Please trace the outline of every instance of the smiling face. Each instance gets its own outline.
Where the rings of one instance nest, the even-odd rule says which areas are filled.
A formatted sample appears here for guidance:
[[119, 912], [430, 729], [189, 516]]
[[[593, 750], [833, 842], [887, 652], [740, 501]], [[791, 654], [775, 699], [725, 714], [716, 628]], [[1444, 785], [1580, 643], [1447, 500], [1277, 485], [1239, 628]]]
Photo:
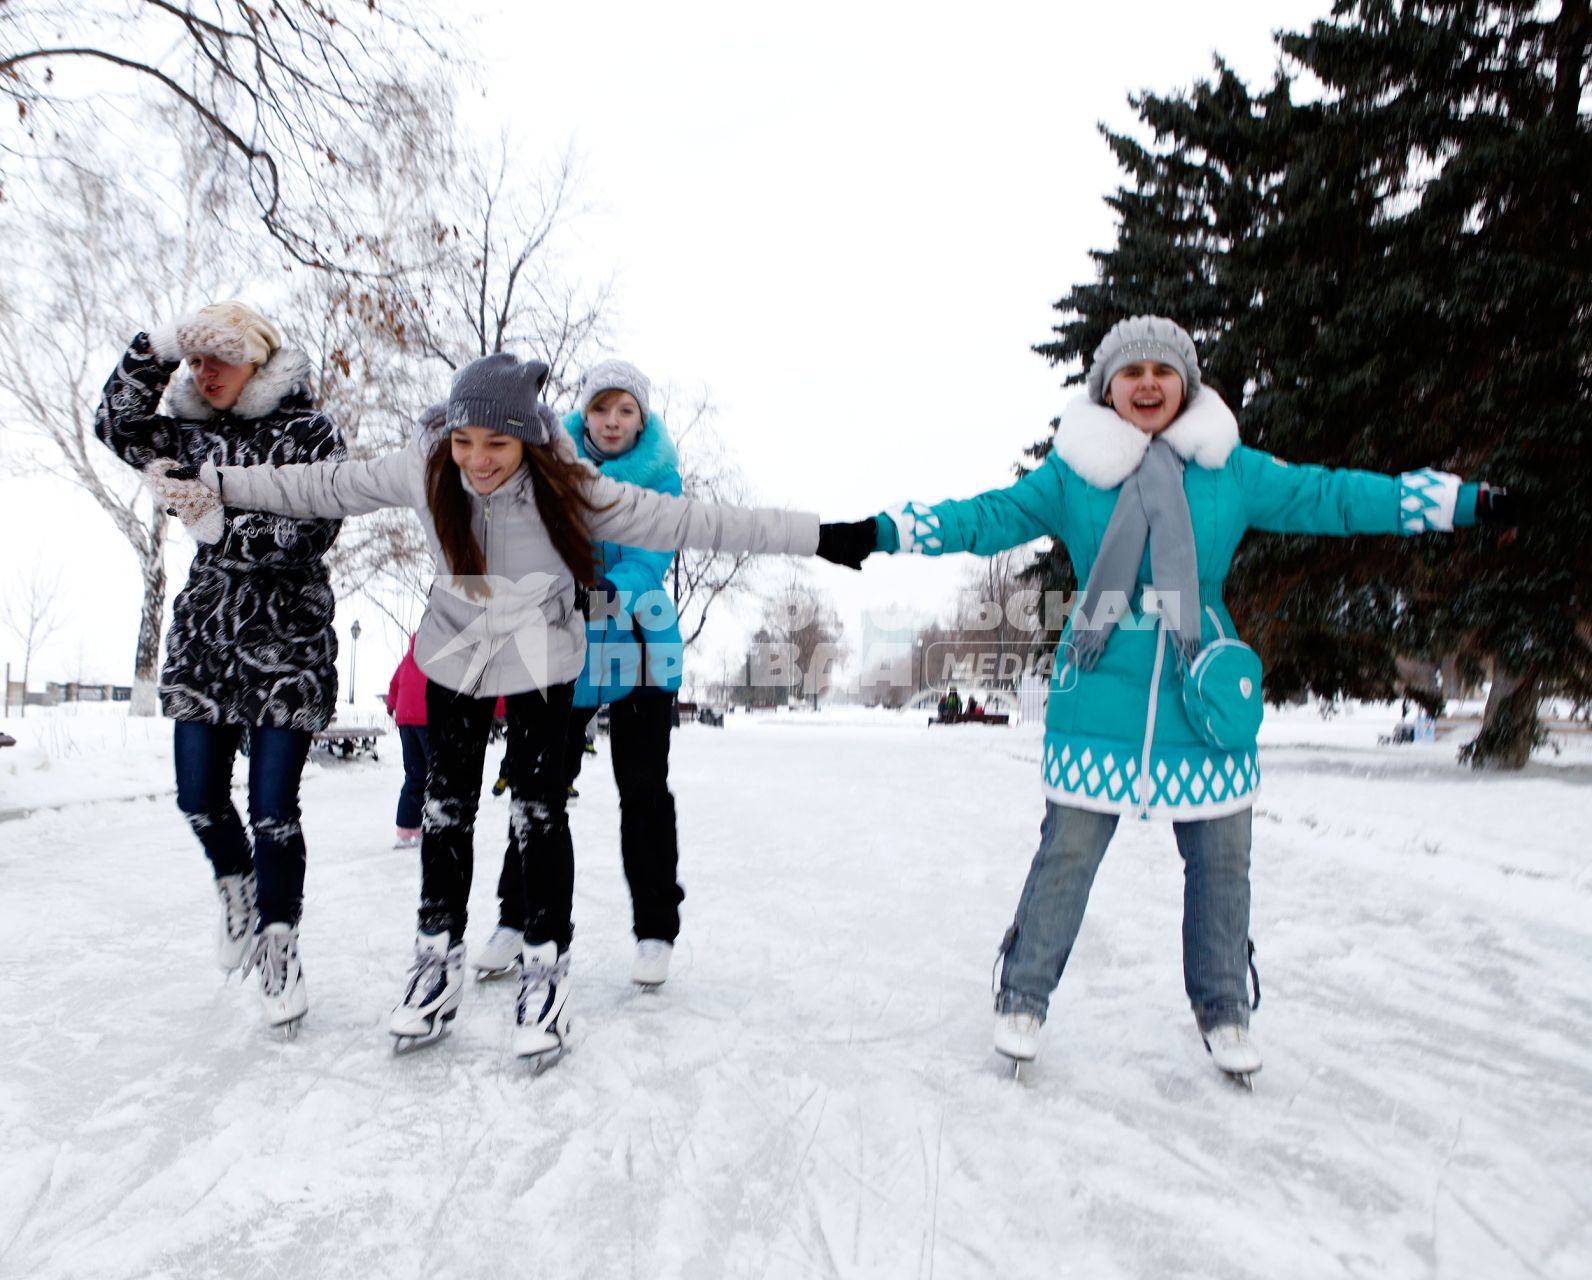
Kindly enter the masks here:
[[1183, 406], [1184, 388], [1181, 376], [1173, 366], [1160, 361], [1136, 361], [1118, 370], [1111, 379], [1105, 400], [1125, 422], [1150, 435], [1155, 435], [1169, 426]]
[[518, 471], [524, 459], [524, 444], [520, 439], [482, 427], [471, 426], [453, 429], [450, 434], [451, 455], [454, 462], [466, 476], [471, 487], [483, 497], [497, 490]]
[[585, 413], [586, 429], [603, 452], [610, 455], [624, 453], [634, 446], [644, 425], [644, 421], [639, 402], [628, 392], [611, 388], [595, 397]]
[[236, 405], [245, 386], [257, 370], [253, 363], [231, 364], [211, 355], [193, 354], [186, 359], [198, 392], [210, 406], [219, 411], [230, 410]]

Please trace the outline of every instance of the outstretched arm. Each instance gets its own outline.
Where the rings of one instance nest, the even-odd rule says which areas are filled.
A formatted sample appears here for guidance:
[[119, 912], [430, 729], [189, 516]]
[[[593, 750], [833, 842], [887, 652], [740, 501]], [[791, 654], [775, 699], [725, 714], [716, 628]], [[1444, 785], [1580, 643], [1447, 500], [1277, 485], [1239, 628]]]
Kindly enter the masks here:
[[1048, 459], [1012, 485], [963, 500], [948, 500], [932, 506], [908, 501], [877, 516], [877, 550], [932, 555], [963, 551], [989, 556], [1055, 532], [1063, 502], [1062, 479], [1058, 466]]
[[218, 494], [225, 506], [307, 518], [329, 519], [362, 514], [390, 506], [424, 506], [419, 458], [415, 446], [376, 457], [354, 461], [328, 461], [280, 466], [218, 467], [207, 464], [201, 470], [199, 479]]
[[592, 537], [657, 551], [671, 551], [686, 547], [765, 554], [813, 555], [820, 539], [818, 516], [804, 512], [714, 504], [670, 495], [615, 480], [593, 471], [588, 493], [596, 509], [589, 526]]
[[1466, 527], [1476, 522], [1481, 487], [1448, 473], [1425, 469], [1395, 476], [1363, 471], [1290, 464], [1259, 450], [1241, 447], [1235, 453], [1235, 464], [1247, 505], [1248, 525], [1269, 532], [1346, 536], [1357, 534], [1415, 534]]

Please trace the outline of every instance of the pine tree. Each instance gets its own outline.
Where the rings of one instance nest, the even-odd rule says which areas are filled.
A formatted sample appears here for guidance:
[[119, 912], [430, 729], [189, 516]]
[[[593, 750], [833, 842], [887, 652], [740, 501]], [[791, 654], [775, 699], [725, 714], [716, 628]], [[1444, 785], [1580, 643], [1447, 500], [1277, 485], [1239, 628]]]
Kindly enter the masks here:
[[[1274, 700], [1299, 692], [1385, 699], [1398, 689], [1395, 655], [1493, 663], [1493, 684], [1483, 733], [1463, 755], [1477, 764], [1521, 765], [1540, 734], [1536, 708], [1544, 693], [1592, 697], [1592, 598], [1578, 571], [1592, 560], [1592, 464], [1587, 451], [1592, 362], [1588, 341], [1592, 136], [1583, 104], [1592, 31], [1585, 0], [1566, 0], [1553, 15], [1532, 1], [1341, 0], [1333, 19], [1279, 39], [1284, 53], [1325, 87], [1324, 96], [1296, 99], [1293, 79], [1281, 72], [1266, 95], [1253, 98], [1226, 66], [1186, 95], [1134, 100], [1157, 148], [1110, 138], [1130, 182], [1108, 201], [1121, 217], [1117, 246], [1095, 254], [1099, 279], [1061, 299], [1055, 340], [1036, 349], [1055, 363], [1085, 362], [1111, 322], [1144, 311], [1176, 317], [1195, 337], [1209, 381], [1238, 409], [1245, 441], [1291, 460], [1396, 472], [1428, 464], [1508, 486], [1532, 503], [1519, 533], [1484, 529], [1449, 540], [1249, 538], [1235, 563], [1228, 601], [1268, 662], [1267, 693]], [[1047, 586], [1066, 589], [1065, 556], [1054, 552], [1039, 566]]]
[[[1263, 623], [1257, 635], [1317, 691], [1332, 683], [1351, 693], [1357, 654], [1372, 658], [1358, 673], [1375, 677], [1376, 653], [1491, 658], [1494, 680], [1483, 732], [1462, 756], [1476, 763], [1520, 767], [1541, 735], [1536, 706], [1545, 693], [1592, 694], [1592, 599], [1580, 571], [1592, 558], [1592, 460], [1588, 456], [1589, 369], [1586, 318], [1592, 311], [1588, 198], [1592, 193], [1592, 132], [1581, 102], [1592, 32], [1585, 0], [1566, 0], [1553, 15], [1533, 0], [1362, 1], [1340, 5], [1333, 20], [1280, 40], [1285, 53], [1327, 87], [1325, 100], [1293, 109], [1280, 219], [1256, 244], [1248, 268], [1277, 284], [1255, 315], [1265, 353], [1256, 390], [1242, 416], [1248, 440], [1285, 457], [1390, 471], [1433, 465], [1511, 487], [1536, 502], [1518, 533], [1483, 529], [1452, 540], [1400, 540], [1371, 550], [1352, 541], [1302, 550], [1285, 540], [1255, 539], [1240, 558], [1235, 592]], [[1325, 635], [1352, 642], [1337, 679], [1319, 642]], [[1280, 633], [1306, 619], [1290, 641]]]

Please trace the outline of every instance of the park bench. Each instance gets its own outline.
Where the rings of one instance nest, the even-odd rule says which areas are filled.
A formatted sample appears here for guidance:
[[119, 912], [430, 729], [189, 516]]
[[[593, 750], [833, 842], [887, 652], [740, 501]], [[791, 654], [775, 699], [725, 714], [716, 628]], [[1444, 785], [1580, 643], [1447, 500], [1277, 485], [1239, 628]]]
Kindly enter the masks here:
[[958, 712], [954, 715], [942, 717], [938, 715], [929, 717], [928, 723], [931, 727], [936, 724], [950, 724], [973, 723], [1004, 726], [1009, 724], [1010, 716], [1006, 713], [989, 713], [981, 710], [977, 713]]
[[378, 760], [377, 740], [387, 732], [382, 728], [375, 726], [344, 726], [332, 725], [314, 734], [313, 742], [335, 757], [350, 758], [356, 755], [367, 754], [374, 760]]

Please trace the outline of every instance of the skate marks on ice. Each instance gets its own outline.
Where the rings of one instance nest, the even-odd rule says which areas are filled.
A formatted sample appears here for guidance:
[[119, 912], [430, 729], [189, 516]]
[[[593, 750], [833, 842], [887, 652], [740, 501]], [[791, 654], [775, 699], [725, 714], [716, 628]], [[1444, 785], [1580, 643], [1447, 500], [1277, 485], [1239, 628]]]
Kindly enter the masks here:
[[[1499, 831], [1456, 790], [1271, 770], [1266, 802], [1288, 821], [1256, 825], [1256, 935], [1267, 998], [1254, 1023], [1267, 1066], [1250, 1097], [1217, 1075], [1188, 1015], [1177, 954], [1181, 880], [1168, 832], [1128, 829], [1111, 850], [1036, 1065], [1017, 1089], [991, 1071], [988, 965], [1038, 832], [1032, 769], [958, 743], [918, 752], [919, 736], [737, 726], [729, 740], [680, 733], [674, 755], [692, 965], [654, 994], [635, 990], [610, 778], [591, 770], [591, 802], [577, 813], [576, 1051], [554, 1072], [534, 1078], [511, 1055], [514, 984], [469, 984], [454, 1033], [424, 1054], [393, 1059], [384, 1026], [408, 953], [414, 898], [413, 860], [384, 848], [396, 768], [305, 791], [311, 862], [304, 949], [312, 1006], [296, 1045], [270, 1039], [258, 1024], [257, 994], [213, 973], [203, 870], [175, 813], [132, 814], [113, 842], [59, 814], [10, 828], [59, 856], [9, 859], [0, 930], [10, 941], [0, 972], [0, 1121], [6, 1125], [7, 1194], [0, 1196], [0, 1274], [38, 1276], [515, 1276], [545, 1257], [587, 1276], [1197, 1276], [1356, 1276], [1581, 1278], [1592, 1255], [1587, 1080], [1581, 1062], [1591, 931], [1566, 873], [1585, 861], [1568, 833]], [[490, 924], [494, 862], [505, 832], [481, 823], [473, 920]], [[148, 975], [139, 1001], [105, 1000], [108, 956]], [[60, 922], [88, 916], [105, 931], [78, 959]]]

